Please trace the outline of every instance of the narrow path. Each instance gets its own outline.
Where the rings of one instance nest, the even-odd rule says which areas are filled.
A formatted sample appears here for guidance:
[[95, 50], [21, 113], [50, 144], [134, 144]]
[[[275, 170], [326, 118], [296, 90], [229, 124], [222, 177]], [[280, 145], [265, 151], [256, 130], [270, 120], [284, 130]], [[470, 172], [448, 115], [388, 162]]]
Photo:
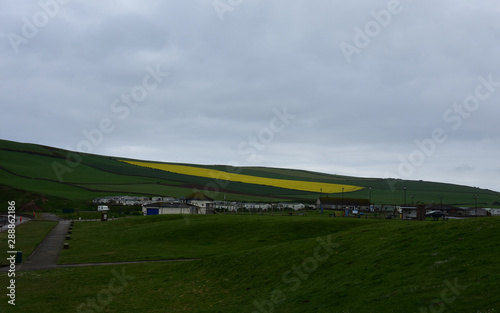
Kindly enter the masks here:
[[[44, 239], [27, 259], [24, 263], [16, 266], [16, 270], [23, 271], [46, 270], [57, 268], [80, 267], [94, 266], [126, 264], [147, 263], [166, 262], [193, 261], [199, 259], [175, 259], [153, 260], [136, 261], [114, 262], [93, 263], [71, 264], [57, 264], [71, 221], [69, 220], [59, 220], [59, 222]], [[47, 220], [57, 220], [57, 216], [53, 214], [47, 214], [42, 217]], [[0, 268], [0, 272], [6, 272], [9, 267]]]
[[35, 250], [19, 268], [19, 270], [25, 271], [36, 270], [44, 270], [58, 267], [57, 264], [70, 223], [69, 221], [60, 221], [52, 230], [39, 245]]
[[[18, 216], [16, 216], [16, 220], [15, 225], [18, 226], [31, 220], [31, 218], [24, 217]], [[0, 226], [0, 232], [6, 232], [8, 229], [8, 224], [9, 223], [5, 222], [5, 225]], [[7, 216], [6, 214], [5, 216]]]
[[78, 267], [96, 266], [109, 265], [133, 264], [142, 263], [149, 263], [170, 262], [192, 261], [198, 260], [200, 259], [165, 259], [163, 260], [151, 260], [133, 261], [113, 262], [93, 263], [71, 264], [65, 264], [57, 265], [57, 268]]

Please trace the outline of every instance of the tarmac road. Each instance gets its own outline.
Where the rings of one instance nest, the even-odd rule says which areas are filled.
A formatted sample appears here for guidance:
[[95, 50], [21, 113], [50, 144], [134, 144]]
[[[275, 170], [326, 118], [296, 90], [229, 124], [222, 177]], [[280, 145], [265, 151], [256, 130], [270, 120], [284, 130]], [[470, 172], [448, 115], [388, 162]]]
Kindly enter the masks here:
[[[15, 225], [17, 226], [23, 223], [25, 223], [31, 220], [31, 218], [24, 217], [20, 216], [16, 216], [16, 221]], [[8, 230], [8, 222], [6, 222], [6, 224], [0, 227], [0, 232], [4, 232]], [[3, 215], [2, 213], [2, 216], [6, 216], [8, 215]]]

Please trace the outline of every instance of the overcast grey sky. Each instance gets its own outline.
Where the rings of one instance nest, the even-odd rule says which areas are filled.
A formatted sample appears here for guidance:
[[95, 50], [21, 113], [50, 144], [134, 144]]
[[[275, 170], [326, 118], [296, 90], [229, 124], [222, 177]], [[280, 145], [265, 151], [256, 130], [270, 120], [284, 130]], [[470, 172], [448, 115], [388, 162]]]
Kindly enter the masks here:
[[206, 164], [224, 164], [294, 168], [365, 177], [392, 177], [450, 182], [500, 191], [500, 126], [500, 4], [497, 0], [358, 1], [294, 0], [88, 1], [50, 0], [32, 1], [2, 0], [0, 4], [0, 104], [0, 138], [47, 145], [100, 154], [151, 160]]

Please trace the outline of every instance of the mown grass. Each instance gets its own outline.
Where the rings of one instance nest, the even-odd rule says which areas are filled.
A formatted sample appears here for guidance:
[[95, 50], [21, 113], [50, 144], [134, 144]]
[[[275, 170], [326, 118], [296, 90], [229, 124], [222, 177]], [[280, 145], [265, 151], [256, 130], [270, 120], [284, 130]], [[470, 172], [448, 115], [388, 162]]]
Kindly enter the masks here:
[[305, 217], [301, 216], [219, 215], [183, 215], [174, 215], [170, 216], [154, 216], [127, 218], [101, 223], [76, 222], [74, 228], [71, 245], [72, 249], [62, 251], [60, 263], [77, 263], [169, 259], [198, 258], [231, 252], [258, 248], [299, 239], [310, 238], [383, 221], [377, 220], [353, 219], [347, 218], [334, 223], [328, 218], [321, 216]]
[[[20, 225], [16, 226], [15, 241], [15, 251], [23, 251], [23, 263], [26, 259], [43, 240], [45, 237], [53, 228], [57, 223], [57, 222], [35, 220], [27, 223], [23, 223]], [[0, 247], [5, 251], [9, 251], [13, 249], [8, 248], [8, 235], [7, 231], [3, 231], [5, 232], [0, 233]], [[0, 259], [0, 260], [1, 265], [8, 264], [5, 258]]]
[[[371, 312], [497, 312], [500, 308], [500, 276], [498, 272], [500, 248], [495, 239], [500, 235], [500, 218], [485, 218], [439, 222], [376, 221], [363, 222], [352, 219], [290, 218], [269, 216], [247, 220], [251, 227], [246, 228], [233, 217], [225, 216], [221, 219], [205, 216], [181, 227], [182, 217], [145, 218], [135, 223], [138, 230], [148, 224], [157, 231], [143, 236], [144, 251], [155, 249], [154, 238], [161, 234], [161, 223], [166, 229], [158, 240], [169, 242], [163, 249], [169, 250], [175, 240], [182, 242], [187, 255], [202, 244], [204, 239], [221, 241], [214, 248], [215, 254], [205, 250], [201, 260], [186, 262], [135, 264], [77, 268], [63, 268], [50, 271], [18, 272], [16, 307], [9, 307], [5, 301], [0, 302], [1, 312], [76, 312], [81, 311], [126, 312]], [[122, 234], [123, 239], [114, 236], [106, 239], [120, 245], [129, 240], [133, 244], [137, 235], [131, 219], [105, 225]], [[98, 230], [82, 223], [74, 232], [89, 235]], [[318, 238], [332, 243], [330, 253], [319, 244]], [[236, 227], [228, 227], [224, 220], [234, 222]], [[95, 300], [98, 310], [86, 304]], [[120, 285], [115, 275], [126, 278]], [[129, 258], [135, 257], [136, 249], [131, 249]], [[267, 244], [257, 244], [256, 240], [267, 240]], [[173, 227], [171, 240], [166, 236]], [[0, 274], [1, 282], [6, 280], [5, 274]], [[321, 256], [321, 260], [316, 258], [317, 251]], [[241, 232], [248, 234], [242, 239]], [[145, 253], [151, 257], [155, 253]]]

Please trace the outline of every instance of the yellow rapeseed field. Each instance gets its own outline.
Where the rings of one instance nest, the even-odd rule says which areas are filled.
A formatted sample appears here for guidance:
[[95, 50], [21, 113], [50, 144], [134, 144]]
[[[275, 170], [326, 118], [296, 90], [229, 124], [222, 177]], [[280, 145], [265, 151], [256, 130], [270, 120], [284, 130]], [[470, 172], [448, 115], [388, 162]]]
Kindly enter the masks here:
[[342, 188], [344, 188], [344, 192], [350, 192], [362, 189], [364, 187], [349, 185], [335, 184], [319, 182], [277, 179], [238, 174], [222, 171], [210, 169], [191, 166], [167, 164], [163, 163], [142, 162], [136, 161], [122, 161], [133, 165], [161, 170], [181, 174], [237, 182], [270, 186], [289, 189], [312, 192], [320, 192], [321, 189], [325, 193], [337, 193], [342, 192]]

